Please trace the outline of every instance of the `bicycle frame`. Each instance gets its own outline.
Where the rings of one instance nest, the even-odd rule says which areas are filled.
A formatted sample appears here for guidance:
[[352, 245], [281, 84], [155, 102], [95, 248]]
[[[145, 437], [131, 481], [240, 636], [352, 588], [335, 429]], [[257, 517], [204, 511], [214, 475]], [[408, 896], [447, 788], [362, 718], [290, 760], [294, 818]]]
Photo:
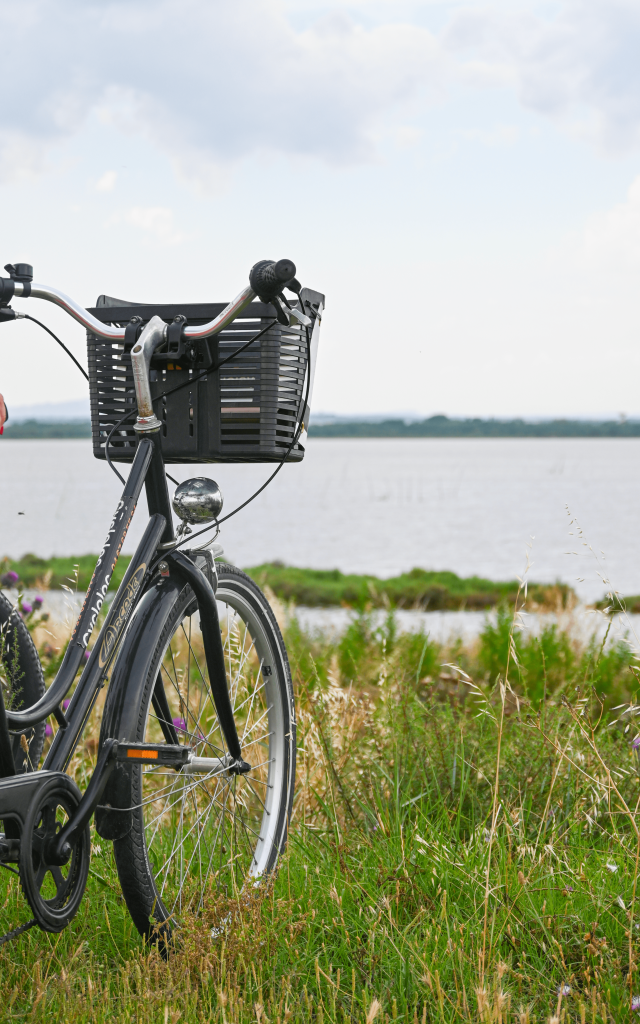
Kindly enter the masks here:
[[[131, 617], [163, 558], [169, 562], [181, 585], [191, 585], [199, 604], [205, 653], [214, 700], [230, 754], [242, 766], [241, 751], [227, 689], [218, 617], [213, 588], [199, 568], [183, 552], [166, 550], [175, 547], [166, 476], [161, 452], [159, 430], [143, 435], [140, 440], [127, 482], [113, 518], [63, 661], [56, 678], [40, 701], [25, 711], [6, 711], [6, 723], [13, 731], [25, 731], [53, 714], [60, 726], [43, 764], [43, 771], [64, 772], [69, 763], [97, 698], [107, 679], [110, 668]], [[107, 614], [71, 700], [66, 715], [60, 705], [73, 685], [105, 598], [115, 565], [144, 484], [151, 518]], [[5, 778], [12, 774], [6, 763], [0, 772]], [[176, 743], [176, 736], [168, 735], [167, 741]]]

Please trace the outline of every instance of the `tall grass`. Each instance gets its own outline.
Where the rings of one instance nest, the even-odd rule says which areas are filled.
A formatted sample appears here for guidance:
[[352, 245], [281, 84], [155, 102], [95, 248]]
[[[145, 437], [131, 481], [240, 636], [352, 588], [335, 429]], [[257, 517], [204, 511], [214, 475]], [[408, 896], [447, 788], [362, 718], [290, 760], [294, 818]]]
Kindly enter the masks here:
[[[487, 625], [477, 643], [438, 645], [425, 634], [398, 634], [392, 614], [380, 626], [368, 612], [356, 617], [341, 638], [305, 633], [293, 618], [285, 630], [299, 706], [298, 781], [288, 847], [275, 880], [231, 899], [212, 890], [203, 914], [187, 922], [168, 962], [140, 942], [121, 899], [109, 844], [96, 837], [87, 897], [74, 923], [58, 937], [32, 930], [0, 951], [0, 999], [4, 1019], [163, 1022], [389, 1021], [604, 1022], [630, 1019], [632, 997], [639, 995], [637, 880], [640, 854], [638, 764], [633, 696], [637, 664], [628, 643], [578, 642], [571, 634], [550, 626], [536, 639], [518, 630], [513, 612], [503, 611]], [[5, 930], [30, 916], [14, 876], [7, 874], [0, 901], [0, 929]], [[95, 757], [95, 738], [90, 734], [74, 763], [74, 772], [86, 776]], [[51, 662], [60, 656], [51, 637], [38, 636], [52, 648]]]

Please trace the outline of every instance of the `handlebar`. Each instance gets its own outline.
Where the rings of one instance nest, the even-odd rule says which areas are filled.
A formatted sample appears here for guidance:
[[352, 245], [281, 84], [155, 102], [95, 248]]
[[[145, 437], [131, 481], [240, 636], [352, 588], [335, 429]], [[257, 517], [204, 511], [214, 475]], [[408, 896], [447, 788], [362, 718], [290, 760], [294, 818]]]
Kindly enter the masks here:
[[[269, 302], [287, 286], [291, 286], [293, 291], [299, 291], [299, 285], [295, 279], [296, 267], [290, 260], [281, 260], [277, 262], [265, 261], [255, 264], [250, 273], [250, 284], [213, 320], [203, 325], [184, 326], [184, 337], [195, 340], [209, 337], [223, 330], [258, 296]], [[83, 307], [61, 291], [50, 286], [33, 283], [25, 269], [32, 273], [32, 269], [28, 264], [6, 265], [11, 275], [8, 279], [0, 277], [0, 307], [6, 307], [12, 298], [34, 297], [49, 301], [57, 305], [83, 326], [98, 336], [108, 340], [124, 340], [125, 328], [109, 326], [99, 321]]]

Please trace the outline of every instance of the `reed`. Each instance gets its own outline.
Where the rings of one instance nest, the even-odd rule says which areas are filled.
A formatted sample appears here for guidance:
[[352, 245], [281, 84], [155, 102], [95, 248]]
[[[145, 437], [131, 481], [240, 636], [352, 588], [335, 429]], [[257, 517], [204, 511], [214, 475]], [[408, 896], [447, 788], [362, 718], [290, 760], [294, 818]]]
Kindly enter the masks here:
[[[286, 634], [299, 705], [298, 782], [288, 847], [276, 879], [233, 898], [212, 890], [203, 914], [186, 922], [173, 955], [165, 962], [141, 943], [120, 897], [110, 845], [95, 837], [88, 895], [76, 920], [58, 937], [31, 931], [0, 951], [0, 996], [4, 1019], [161, 1022], [216, 1021], [227, 1024], [297, 1021], [520, 1022], [625, 1020], [640, 1001], [637, 883], [640, 854], [637, 704], [633, 701], [638, 663], [629, 644], [580, 642], [569, 632], [551, 628], [536, 641], [519, 630], [518, 609], [499, 613], [474, 645], [437, 646], [426, 634], [398, 634], [392, 614], [378, 627], [367, 612], [357, 617], [343, 636], [308, 635], [274, 598]], [[0, 929], [29, 918], [16, 878], [6, 873], [0, 893]], [[95, 760], [99, 708], [71, 769], [81, 778]], [[49, 621], [36, 627], [36, 642], [63, 649], [65, 638]]]

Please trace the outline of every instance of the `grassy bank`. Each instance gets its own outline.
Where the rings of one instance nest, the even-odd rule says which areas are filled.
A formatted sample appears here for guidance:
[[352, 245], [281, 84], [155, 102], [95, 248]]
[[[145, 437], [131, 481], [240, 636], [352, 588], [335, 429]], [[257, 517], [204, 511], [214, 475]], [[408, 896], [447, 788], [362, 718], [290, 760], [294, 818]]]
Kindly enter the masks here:
[[[56, 589], [67, 587], [83, 591], [88, 588], [98, 555], [94, 554], [44, 559], [32, 554], [27, 554], [18, 560], [5, 557], [0, 560], [0, 577], [4, 577], [4, 585], [9, 585], [8, 573], [15, 573], [18, 577], [18, 584], [25, 588]], [[130, 561], [130, 556], [122, 555], [117, 561], [109, 589], [116, 590], [120, 584]]]
[[[285, 631], [299, 708], [297, 789], [288, 850], [273, 884], [240, 896], [213, 892], [201, 918], [187, 922], [177, 949], [167, 964], [141, 945], [121, 901], [110, 845], [95, 838], [89, 893], [75, 922], [58, 937], [31, 931], [0, 951], [0, 993], [5, 1019], [154, 1022], [213, 1021], [229, 1024], [284, 1022], [477, 1022], [618, 1021], [629, 1019], [630, 995], [640, 995], [637, 964], [640, 951], [636, 891], [638, 864], [638, 768], [633, 720], [624, 710], [602, 717], [601, 692], [609, 708], [634, 693], [638, 665], [627, 644], [579, 644], [569, 633], [550, 626], [538, 640], [521, 636], [511, 616], [502, 612], [473, 645], [438, 646], [424, 634], [397, 634], [392, 614], [377, 628], [368, 614], [359, 615], [339, 641], [319, 634], [308, 636], [294, 620]], [[1, 930], [29, 918], [14, 877], [8, 875], [0, 905]], [[81, 780], [95, 758], [96, 713], [87, 740], [70, 769]]]
[[[361, 609], [369, 605], [380, 608], [409, 608], [425, 610], [481, 610], [514, 601], [519, 585], [517, 581], [492, 581], [477, 577], [462, 578], [451, 572], [434, 572], [417, 568], [396, 577], [384, 579], [369, 575], [344, 574], [337, 570], [319, 570], [298, 568], [274, 562], [245, 570], [263, 587], [268, 585], [280, 600], [308, 606], [332, 606], [341, 605]], [[532, 583], [528, 586], [531, 604], [552, 608], [565, 607], [573, 598], [573, 590], [565, 584], [544, 585]]]
[[[451, 572], [432, 572], [417, 568], [408, 573], [385, 580], [371, 575], [344, 574], [337, 570], [319, 570], [291, 567], [275, 561], [245, 570], [263, 587], [267, 585], [280, 600], [306, 606], [345, 606], [362, 609], [367, 606], [387, 608], [411, 608], [424, 610], [463, 609], [485, 609], [514, 601], [518, 588], [517, 581], [492, 581], [476, 577], [462, 578]], [[24, 588], [75, 586], [81, 591], [87, 588], [98, 555], [45, 559], [29, 554], [18, 560], [4, 558], [0, 564], [0, 574], [15, 572]], [[571, 588], [565, 584], [546, 585], [531, 583], [529, 587], [529, 601], [540, 607], [556, 609], [565, 607], [575, 599]], [[129, 563], [131, 556], [120, 556], [111, 584], [111, 589], [117, 589]]]

